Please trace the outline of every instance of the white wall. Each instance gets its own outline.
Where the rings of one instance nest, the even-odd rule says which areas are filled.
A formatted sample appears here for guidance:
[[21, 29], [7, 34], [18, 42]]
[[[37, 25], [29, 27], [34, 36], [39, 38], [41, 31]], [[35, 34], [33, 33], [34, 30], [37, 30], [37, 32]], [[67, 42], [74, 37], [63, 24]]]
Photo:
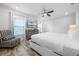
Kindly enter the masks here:
[[76, 24], [79, 24], [79, 4], [76, 9]]
[[69, 25], [71, 24], [75, 24], [75, 14], [71, 14], [73, 15], [64, 16], [59, 18], [51, 19], [52, 20], [49, 19], [48, 21], [44, 21], [43, 24], [43, 32], [52, 32], [63, 33], [67, 33], [67, 32], [69, 29]]
[[8, 9], [5, 8], [0, 6], [0, 30], [5, 29], [3, 28], [8, 29], [9, 29], [9, 14]]

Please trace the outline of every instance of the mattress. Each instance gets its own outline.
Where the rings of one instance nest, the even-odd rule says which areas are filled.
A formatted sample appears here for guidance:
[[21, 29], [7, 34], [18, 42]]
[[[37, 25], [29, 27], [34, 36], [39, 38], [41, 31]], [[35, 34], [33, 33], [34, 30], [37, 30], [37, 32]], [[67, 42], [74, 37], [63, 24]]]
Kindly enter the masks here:
[[41, 46], [45, 47], [55, 52], [57, 52], [61, 54], [63, 54], [63, 47], [64, 41], [67, 37], [67, 35], [66, 34], [62, 34], [54, 33], [47, 32], [47, 33], [36, 34], [36, 35], [31, 36], [31, 40], [36, 43], [40, 45]]

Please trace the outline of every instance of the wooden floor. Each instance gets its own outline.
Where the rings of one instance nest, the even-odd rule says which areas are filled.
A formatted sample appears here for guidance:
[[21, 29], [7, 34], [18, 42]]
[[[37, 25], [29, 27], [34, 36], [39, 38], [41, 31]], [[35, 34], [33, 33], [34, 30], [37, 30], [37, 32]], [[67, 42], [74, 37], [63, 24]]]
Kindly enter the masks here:
[[16, 47], [12, 49], [0, 49], [0, 56], [39, 56], [37, 53], [30, 48], [28, 47], [29, 43], [28, 41], [22, 41], [21, 44]]

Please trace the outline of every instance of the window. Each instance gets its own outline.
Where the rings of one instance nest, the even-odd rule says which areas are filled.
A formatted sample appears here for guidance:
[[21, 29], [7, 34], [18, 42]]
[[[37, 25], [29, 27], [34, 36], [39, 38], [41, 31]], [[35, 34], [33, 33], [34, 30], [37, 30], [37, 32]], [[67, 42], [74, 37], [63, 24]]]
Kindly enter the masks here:
[[25, 20], [21, 18], [16, 17], [15, 16], [13, 20], [14, 28], [14, 35], [21, 35], [25, 33], [25, 29], [24, 28], [25, 24]]
[[42, 32], [42, 23], [38, 23], [38, 28], [39, 32]]

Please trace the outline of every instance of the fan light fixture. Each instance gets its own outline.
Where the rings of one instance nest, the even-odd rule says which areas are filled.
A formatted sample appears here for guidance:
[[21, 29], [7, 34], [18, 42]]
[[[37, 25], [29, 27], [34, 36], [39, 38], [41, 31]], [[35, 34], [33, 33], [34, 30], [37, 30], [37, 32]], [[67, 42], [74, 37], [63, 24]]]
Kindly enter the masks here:
[[44, 16], [47, 16], [46, 12], [45, 14], [44, 12]]

